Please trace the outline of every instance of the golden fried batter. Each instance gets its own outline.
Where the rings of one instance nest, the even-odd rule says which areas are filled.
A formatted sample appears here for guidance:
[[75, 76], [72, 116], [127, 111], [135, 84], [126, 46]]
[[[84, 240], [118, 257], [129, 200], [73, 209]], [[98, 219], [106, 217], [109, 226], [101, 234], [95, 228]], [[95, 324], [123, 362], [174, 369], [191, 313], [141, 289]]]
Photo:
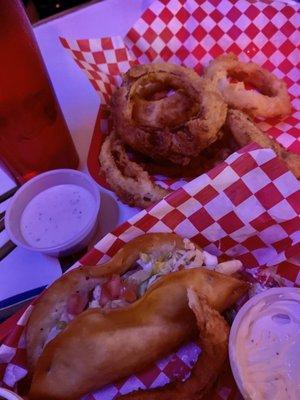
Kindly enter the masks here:
[[115, 130], [122, 140], [133, 149], [156, 160], [167, 160], [180, 165], [186, 165], [205, 148], [218, 139], [218, 133], [225, 120], [227, 107], [225, 103], [210, 81], [202, 79], [194, 70], [177, 65], [166, 64], [149, 64], [136, 66], [130, 69], [124, 76], [124, 84], [118, 88], [112, 97], [112, 115]]
[[188, 289], [188, 293], [189, 305], [195, 314], [199, 331], [199, 344], [201, 348], [201, 354], [195, 365], [189, 378], [184, 382], [180, 382], [172, 383], [164, 387], [153, 390], [141, 391], [118, 397], [121, 400], [182, 400], [200, 400], [211, 388], [218, 376], [226, 360], [227, 354], [229, 331], [229, 326], [222, 316], [216, 311], [211, 308], [203, 297], [198, 297], [193, 289]]
[[[283, 80], [280, 80], [271, 73], [263, 68], [252, 62], [246, 63], [241, 62], [236, 55], [231, 53], [222, 55], [211, 61], [205, 72], [205, 76], [212, 81], [217, 89], [219, 90], [227, 104], [231, 107], [244, 111], [253, 116], [266, 117], [285, 116], [291, 112], [291, 104], [286, 85]], [[244, 83], [250, 83], [261, 92], [251, 90], [246, 90]], [[228, 81], [229, 77], [239, 80], [236, 84]]]
[[122, 202], [137, 207], [146, 208], [154, 204], [170, 193], [169, 192], [152, 181], [148, 173], [137, 163], [129, 159], [123, 144], [116, 136], [113, 132], [105, 140], [101, 148], [99, 158], [101, 166], [101, 170], [105, 175], [106, 180]]
[[300, 179], [300, 157], [299, 155], [288, 151], [273, 138], [269, 137], [267, 133], [262, 132], [249, 116], [242, 112], [237, 110], [229, 110], [227, 117], [226, 124], [237, 142], [242, 147], [252, 142], [259, 144], [262, 148], [271, 148], [281, 160], [285, 162], [287, 166], [293, 173], [297, 179]]
[[[189, 307], [187, 289], [193, 289], [201, 298], [205, 298], [209, 307], [221, 311], [231, 306], [248, 288], [247, 284], [235, 278], [201, 268], [193, 268], [169, 274], [161, 278], [148, 289], [144, 296], [134, 303], [124, 308], [112, 310], [106, 314], [98, 309], [90, 309], [85, 311], [68, 324], [65, 330], [48, 343], [38, 361], [34, 371], [32, 384], [29, 395], [30, 400], [74, 400], [107, 384], [146, 368], [158, 359], [169, 354], [185, 341], [195, 336], [197, 327], [194, 315]], [[197, 307], [194, 297], [190, 297], [190, 304], [193, 309], [199, 311], [198, 322], [200, 329], [204, 331], [203, 339], [205, 360], [211, 361], [219, 352], [223, 361], [223, 326], [221, 326], [221, 333], [213, 332], [213, 321], [217, 320], [217, 326], [222, 323], [215, 312], [208, 314], [213, 320], [201, 318], [209, 309], [205, 305]], [[206, 367], [209, 372], [208, 381], [203, 374], [203, 387], [217, 374], [213, 366], [219, 364], [219, 361], [211, 367]], [[212, 346], [207, 345], [212, 339]]]

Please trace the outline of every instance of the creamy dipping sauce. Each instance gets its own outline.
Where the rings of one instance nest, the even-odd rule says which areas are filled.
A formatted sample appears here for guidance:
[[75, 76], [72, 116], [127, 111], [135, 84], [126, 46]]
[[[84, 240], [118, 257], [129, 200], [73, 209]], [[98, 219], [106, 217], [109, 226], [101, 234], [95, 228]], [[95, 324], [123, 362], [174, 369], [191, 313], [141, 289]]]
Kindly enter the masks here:
[[63, 184], [46, 189], [34, 197], [25, 208], [21, 217], [20, 226], [22, 235], [29, 245], [38, 248], [45, 248], [60, 245], [70, 240], [86, 227], [89, 223], [94, 213], [96, 204], [93, 196], [85, 189], [79, 186], [71, 184]]
[[235, 363], [244, 389], [247, 394], [246, 399], [257, 400], [300, 400], [300, 289], [290, 288], [280, 294], [267, 291], [265, 296], [250, 308], [241, 320], [237, 331], [235, 345]]

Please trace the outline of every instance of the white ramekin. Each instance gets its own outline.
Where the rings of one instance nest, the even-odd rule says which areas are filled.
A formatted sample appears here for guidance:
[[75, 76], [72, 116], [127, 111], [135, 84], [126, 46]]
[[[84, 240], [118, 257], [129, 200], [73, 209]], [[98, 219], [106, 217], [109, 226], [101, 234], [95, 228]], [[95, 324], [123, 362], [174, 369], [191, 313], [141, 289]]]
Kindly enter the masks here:
[[[17, 245], [32, 251], [40, 252], [52, 256], [62, 256], [76, 252], [87, 246], [95, 232], [97, 225], [97, 218], [100, 206], [100, 193], [98, 187], [91, 177], [84, 173], [70, 169], [57, 169], [38, 175], [26, 183], [16, 192], [11, 201], [5, 215], [5, 228], [11, 240]], [[70, 239], [56, 246], [40, 248], [32, 246], [25, 241], [21, 232], [20, 224], [21, 216], [27, 204], [37, 195], [48, 188], [63, 184], [72, 184], [86, 189], [92, 196], [94, 200], [94, 205], [92, 215], [90, 219], [86, 221], [86, 224], [80, 232]]]
[[[238, 356], [236, 346], [237, 337], [240, 328], [243, 322], [247, 318], [249, 313], [251, 309], [256, 309], [254, 308], [260, 301], [264, 300], [268, 301], [268, 298], [278, 297], [278, 300], [285, 299], [289, 299], [290, 296], [300, 299], [300, 289], [293, 287], [278, 287], [276, 288], [271, 288], [261, 293], [254, 296], [244, 304], [238, 312], [234, 320], [230, 331], [229, 342], [229, 356], [232, 372], [238, 387], [245, 400], [254, 400], [249, 394], [245, 387], [245, 382], [243, 381], [241, 372], [239, 367]], [[257, 351], [263, 351], [262, 349], [258, 348]], [[300, 359], [299, 361], [299, 368], [300, 366]], [[300, 308], [300, 301], [299, 306]]]

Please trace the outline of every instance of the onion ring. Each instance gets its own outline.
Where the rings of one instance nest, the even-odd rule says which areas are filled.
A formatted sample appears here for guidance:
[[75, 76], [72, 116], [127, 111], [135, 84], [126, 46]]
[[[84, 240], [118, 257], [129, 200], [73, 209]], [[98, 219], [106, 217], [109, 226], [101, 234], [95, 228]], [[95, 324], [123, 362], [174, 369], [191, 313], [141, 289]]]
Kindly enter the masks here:
[[216, 141], [210, 146], [202, 151], [197, 157], [191, 159], [190, 163], [183, 168], [179, 165], [167, 161], [165, 162], [156, 162], [150, 159], [135, 153], [134, 154], [134, 159], [151, 175], [162, 175], [174, 178], [194, 178], [204, 173], [223, 161], [232, 153], [239, 149], [239, 147], [236, 141], [230, 133], [222, 128], [222, 133], [219, 134], [220, 139]]
[[262, 132], [249, 116], [242, 112], [237, 110], [229, 110], [227, 116], [226, 125], [229, 129], [237, 142], [242, 147], [252, 142], [255, 142], [263, 148], [271, 148], [281, 160], [285, 162], [287, 166], [293, 173], [297, 179], [300, 179], [300, 156], [297, 154], [289, 152], [274, 139], [268, 136], [267, 133]]
[[107, 137], [102, 145], [99, 157], [102, 172], [104, 173], [107, 181], [117, 195], [123, 202], [135, 207], [146, 208], [162, 199], [164, 197], [169, 193], [167, 190], [152, 182], [148, 173], [138, 164], [130, 160], [121, 141], [113, 133]]
[[188, 289], [188, 294], [189, 306], [193, 311], [196, 317], [197, 324], [199, 331], [199, 344], [202, 350], [201, 354], [195, 365], [189, 378], [184, 382], [180, 382], [172, 383], [164, 387], [157, 389], [145, 391], [141, 390], [117, 398], [123, 400], [200, 400], [208, 393], [221, 371], [226, 360], [229, 334], [229, 326], [223, 317], [215, 310], [210, 307], [205, 299], [198, 296], [193, 289]]
[[210, 81], [201, 79], [195, 71], [181, 66], [169, 64], [148, 64], [132, 67], [124, 76], [124, 84], [113, 94], [111, 105], [115, 130], [125, 143], [135, 150], [156, 160], [167, 160], [180, 165], [187, 165], [193, 157], [197, 156], [200, 152], [218, 139], [218, 132], [225, 121], [227, 108], [225, 103]]
[[[291, 112], [291, 105], [289, 95], [285, 83], [263, 68], [252, 62], [246, 63], [242, 63], [235, 54], [230, 53], [219, 56], [210, 63], [205, 72], [205, 76], [211, 80], [222, 95], [229, 106], [242, 110], [253, 116], [269, 118], [278, 116], [283, 117]], [[244, 83], [249, 83], [256, 87], [260, 92], [246, 90]], [[244, 82], [230, 83], [228, 80], [228, 76]]]

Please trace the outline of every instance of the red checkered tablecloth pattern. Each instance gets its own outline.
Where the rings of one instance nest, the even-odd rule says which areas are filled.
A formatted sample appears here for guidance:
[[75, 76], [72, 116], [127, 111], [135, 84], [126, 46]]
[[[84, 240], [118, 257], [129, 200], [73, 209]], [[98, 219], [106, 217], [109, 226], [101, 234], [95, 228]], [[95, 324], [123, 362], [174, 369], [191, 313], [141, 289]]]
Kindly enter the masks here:
[[[96, 245], [94, 251], [81, 260], [83, 264], [106, 261], [110, 257], [125, 243], [137, 236], [146, 232], [172, 231], [192, 239], [208, 251], [224, 257], [237, 257], [248, 267], [267, 265], [274, 265], [299, 254], [300, 232], [298, 224], [300, 212], [300, 184], [294, 176], [274, 154], [272, 150], [258, 148], [254, 145], [250, 145], [233, 154], [223, 163], [185, 185], [149, 209], [141, 212], [109, 234]], [[300, 276], [294, 276], [291, 280], [300, 283]]]
[[[261, 126], [291, 150], [300, 153], [298, 132], [300, 116], [299, 87], [299, 15], [297, 6], [274, 1], [270, 4], [261, 2], [200, 0], [156, 0], [123, 38], [119, 37], [77, 41], [61, 40], [78, 64], [86, 73], [94, 88], [101, 94], [103, 102], [98, 119], [99, 126], [95, 131], [92, 143], [99, 147], [92, 149], [93, 159], [89, 164], [91, 173], [99, 183], [99, 167], [97, 158], [101, 144], [101, 132], [107, 133], [107, 117], [105, 107], [115, 87], [120, 84], [121, 78], [120, 74], [136, 63], [164, 60], [189, 66], [200, 72], [211, 59], [224, 52], [234, 51], [243, 60], [253, 60], [286, 81], [292, 98], [293, 114], [283, 122], [272, 121], [260, 122]], [[175, 232], [196, 242], [210, 252], [224, 259], [234, 257], [240, 259], [249, 271], [255, 271], [254, 275], [259, 281], [264, 280], [267, 267], [272, 267], [287, 285], [300, 285], [300, 184], [271, 150], [258, 148], [253, 144], [231, 155], [226, 161], [207, 173], [184, 185], [183, 181], [164, 181], [167, 185], [177, 190], [149, 209], [142, 211], [106, 236], [85, 256], [75, 265], [102, 263], [114, 255], [118, 249], [133, 238], [146, 232]], [[165, 384], [181, 371], [181, 376], [188, 374], [191, 362], [199, 350], [197, 344], [191, 343], [166, 359], [160, 361], [148, 371], [133, 376], [87, 397], [90, 400], [110, 400], [135, 388], [149, 388]], [[30, 307], [7, 336], [0, 347], [0, 383], [11, 387], [26, 374], [26, 344], [24, 338], [24, 327], [30, 312]], [[228, 367], [224, 372], [213, 395], [213, 399], [226, 400], [240, 398]]]
[[221, 0], [190, 0], [186, 1], [176, 0], [155, 1], [151, 6], [128, 32], [124, 39], [124, 43], [127, 49], [133, 53], [139, 63], [155, 62], [162, 60], [191, 67], [201, 73], [203, 69], [212, 59], [226, 52], [232, 52], [238, 55], [242, 61], [253, 61], [267, 69], [287, 83], [292, 100], [294, 114], [286, 119], [283, 124], [278, 123], [275, 127], [273, 121], [262, 124], [262, 128], [278, 138], [279, 142], [292, 151], [300, 153], [299, 131], [300, 125], [300, 75], [299, 71], [300, 49], [300, 35], [299, 30], [300, 24], [299, 7], [275, 1], [271, 3]]
[[109, 38], [76, 40], [70, 41], [63, 38], [60, 39], [62, 44], [70, 53], [80, 68], [84, 70], [93, 87], [100, 93], [104, 103], [108, 102], [114, 88], [120, 84], [121, 80], [120, 76], [122, 72], [126, 72], [129, 68], [135, 64], [136, 62], [131, 54], [124, 45], [123, 39], [119, 36]]
[[[103, 263], [111, 257], [126, 243], [135, 237], [147, 232], [175, 232], [196, 242], [206, 250], [225, 259], [231, 256], [240, 259], [248, 271], [255, 270], [258, 280], [261, 271], [262, 276], [266, 266], [273, 266], [275, 272], [281, 276], [287, 285], [300, 285], [300, 217], [300, 184], [271, 150], [258, 148], [253, 144], [228, 157], [226, 161], [207, 173], [197, 178], [171, 194], [150, 209], [142, 211], [107, 235], [85, 256], [75, 266]], [[191, 368], [189, 364], [199, 349], [197, 345], [193, 343], [181, 349], [175, 354], [159, 362], [148, 371], [130, 377], [115, 385], [110, 385], [87, 398], [91, 399], [111, 400], [133, 388], [150, 388], [164, 384], [180, 371], [183, 375], [188, 373]], [[8, 336], [0, 348], [0, 380], [6, 385], [14, 386], [15, 379], [23, 377], [26, 371], [25, 345], [23, 331], [30, 309], [29, 309]], [[215, 390], [214, 399], [228, 400], [237, 397], [237, 389], [227, 368]]]
[[[224, 0], [158, 0], [151, 5], [123, 38], [117, 37], [71, 41], [62, 38], [63, 44], [86, 74], [94, 87], [100, 94], [104, 104], [108, 102], [110, 95], [121, 80], [120, 74], [136, 63], [144, 63], [164, 61], [191, 67], [200, 73], [210, 60], [225, 52], [234, 52], [243, 61], [253, 61], [267, 69], [286, 82], [292, 99], [293, 113], [282, 122], [275, 119], [259, 122], [261, 128], [274, 137], [289, 150], [300, 154], [299, 130], [300, 126], [300, 73], [299, 69], [300, 51], [300, 25], [299, 6], [276, 1], [271, 3], [255, 1], [251, 3], [243, 0], [234, 1]], [[98, 156], [102, 142], [98, 141], [97, 153], [91, 149], [89, 157], [94, 159], [88, 163], [94, 167], [89, 171], [98, 183], [105, 185], [104, 179], [99, 176], [99, 167]], [[167, 187], [174, 189], [186, 182], [161, 179]], [[107, 134], [102, 128], [101, 117], [93, 135]]]

